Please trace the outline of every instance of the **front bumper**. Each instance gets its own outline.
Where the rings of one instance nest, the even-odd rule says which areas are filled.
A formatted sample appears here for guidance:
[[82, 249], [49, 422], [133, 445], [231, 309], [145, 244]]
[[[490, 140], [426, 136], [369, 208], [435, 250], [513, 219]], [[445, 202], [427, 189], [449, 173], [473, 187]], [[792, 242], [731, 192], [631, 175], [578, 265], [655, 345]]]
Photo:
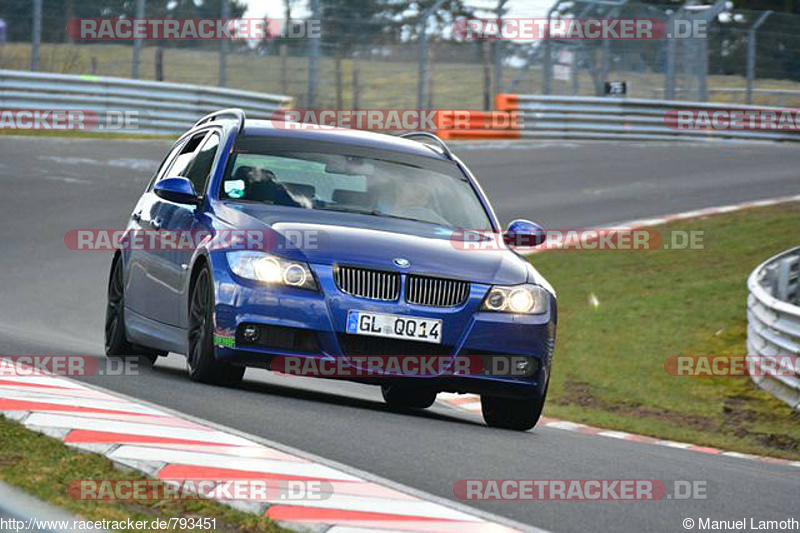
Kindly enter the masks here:
[[[409, 304], [403, 300], [390, 302], [377, 301], [351, 296], [339, 290], [334, 281], [332, 265], [310, 264], [319, 285], [319, 292], [278, 286], [266, 287], [262, 284], [237, 277], [230, 271], [223, 254], [212, 258], [216, 295], [215, 322], [216, 358], [240, 365], [269, 368], [275, 358], [291, 356], [307, 357], [347, 365], [347, 356], [365, 355], [364, 350], [383, 351], [372, 355], [386, 355], [387, 350], [403, 350], [398, 355], [409, 356], [418, 346], [426, 356], [433, 352], [444, 357], [477, 357], [486, 362], [484, 372], [456, 376], [390, 377], [374, 373], [343, 378], [370, 383], [401, 379], [438, 391], [485, 394], [509, 397], [530, 397], [543, 394], [548, 379], [556, 332], [556, 299], [551, 295], [547, 313], [540, 315], [517, 315], [480, 311], [480, 306], [490, 285], [472, 283], [468, 299], [460, 307], [438, 308]], [[350, 310], [412, 316], [442, 320], [442, 345], [418, 344], [413, 347], [382, 338], [349, 335], [345, 333], [347, 316]], [[270, 331], [270, 342], [250, 343], [242, 338], [243, 325], [253, 325]], [[527, 360], [527, 372], [497, 373], [497, 367], [508, 368], [496, 361], [500, 359]], [[292, 331], [291, 338], [284, 333]]]

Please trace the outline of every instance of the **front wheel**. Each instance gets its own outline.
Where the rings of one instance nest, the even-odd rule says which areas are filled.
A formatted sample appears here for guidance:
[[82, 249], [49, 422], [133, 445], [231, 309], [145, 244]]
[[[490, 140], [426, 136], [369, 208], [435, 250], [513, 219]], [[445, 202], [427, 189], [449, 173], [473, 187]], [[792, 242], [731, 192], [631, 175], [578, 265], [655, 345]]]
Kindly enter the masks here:
[[203, 267], [195, 282], [190, 296], [187, 365], [190, 378], [195, 381], [210, 384], [233, 386], [240, 382], [245, 372], [245, 368], [218, 361], [215, 356], [215, 352], [213, 344], [213, 319], [214, 297], [211, 277], [207, 267]]
[[425, 390], [397, 384], [382, 384], [381, 389], [383, 398], [390, 408], [399, 410], [420, 409], [425, 409], [433, 405], [437, 395], [435, 391]]
[[124, 317], [124, 287], [122, 261], [118, 256], [113, 263], [109, 279], [104, 334], [105, 340], [104, 344], [106, 356], [120, 358], [140, 357], [152, 364], [159, 356], [166, 355], [166, 352], [157, 351], [131, 343], [127, 340]]
[[525, 431], [532, 429], [538, 422], [545, 402], [546, 390], [541, 396], [537, 395], [533, 398], [522, 399], [493, 397], [484, 395], [481, 396], [482, 415], [488, 426], [498, 428]]

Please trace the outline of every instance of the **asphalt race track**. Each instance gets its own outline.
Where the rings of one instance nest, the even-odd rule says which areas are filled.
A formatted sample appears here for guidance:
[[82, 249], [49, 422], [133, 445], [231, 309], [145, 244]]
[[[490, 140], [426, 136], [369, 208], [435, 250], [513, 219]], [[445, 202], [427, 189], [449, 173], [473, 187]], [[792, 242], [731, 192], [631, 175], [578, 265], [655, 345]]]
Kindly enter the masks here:
[[[798, 469], [550, 429], [521, 433], [488, 429], [479, 418], [442, 405], [417, 415], [392, 414], [384, 406], [377, 388], [347, 383], [275, 376], [249, 369], [244, 385], [234, 390], [192, 384], [184, 374], [182, 358], [173, 355], [132, 377], [93, 376], [91, 383], [307, 451], [452, 500], [452, 486], [459, 479], [627, 479], [690, 480], [707, 480], [707, 500], [640, 502], [474, 502], [474, 506], [531, 525], [556, 531], [682, 531], [683, 518], [783, 520], [796, 513], [800, 483]], [[102, 357], [102, 328], [110, 253], [69, 251], [62, 240], [70, 228], [122, 228], [145, 183], [169, 146], [165, 141], [111, 141], [0, 137], [0, 209], [4, 226], [0, 262], [0, 354], [87, 354]], [[578, 228], [744, 201], [800, 194], [800, 150], [781, 145], [713, 144], [694, 146], [683, 144], [540, 143], [505, 148], [501, 145], [458, 145], [455, 149], [478, 175], [504, 223], [518, 217], [529, 218], [553, 229]]]

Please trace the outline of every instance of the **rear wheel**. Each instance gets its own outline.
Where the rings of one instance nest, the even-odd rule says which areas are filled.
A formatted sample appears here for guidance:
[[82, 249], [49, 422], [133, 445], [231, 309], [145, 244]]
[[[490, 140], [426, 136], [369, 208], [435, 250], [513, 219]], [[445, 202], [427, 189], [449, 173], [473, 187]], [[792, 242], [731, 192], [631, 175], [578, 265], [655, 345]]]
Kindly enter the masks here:
[[492, 397], [481, 395], [481, 404], [483, 417], [486, 423], [491, 427], [524, 431], [532, 429], [539, 420], [545, 402], [546, 394], [546, 389], [543, 395], [525, 399]]
[[214, 297], [211, 277], [208, 268], [204, 266], [198, 275], [190, 295], [187, 364], [190, 378], [195, 381], [204, 383], [231, 386], [240, 383], [246, 368], [229, 364], [216, 360], [213, 342], [213, 319]]
[[406, 386], [399, 384], [382, 384], [381, 389], [384, 400], [391, 408], [400, 410], [417, 409], [424, 409], [430, 407], [435, 401], [437, 393], [433, 391]]
[[157, 351], [131, 343], [127, 339], [125, 331], [124, 312], [124, 287], [122, 261], [118, 256], [113, 262], [108, 285], [107, 306], [105, 320], [105, 352], [108, 357], [126, 358], [141, 357], [152, 364], [159, 356], [166, 355], [166, 352]]

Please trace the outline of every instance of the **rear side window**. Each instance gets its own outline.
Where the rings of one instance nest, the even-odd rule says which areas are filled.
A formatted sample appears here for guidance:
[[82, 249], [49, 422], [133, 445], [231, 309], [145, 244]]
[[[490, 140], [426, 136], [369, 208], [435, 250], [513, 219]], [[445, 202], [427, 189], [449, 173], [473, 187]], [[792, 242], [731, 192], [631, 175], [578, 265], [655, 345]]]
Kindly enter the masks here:
[[192, 182], [196, 193], [204, 195], [208, 178], [211, 172], [216, 153], [220, 143], [220, 136], [215, 132], [211, 132], [206, 138], [197, 152], [191, 165], [184, 176]]

